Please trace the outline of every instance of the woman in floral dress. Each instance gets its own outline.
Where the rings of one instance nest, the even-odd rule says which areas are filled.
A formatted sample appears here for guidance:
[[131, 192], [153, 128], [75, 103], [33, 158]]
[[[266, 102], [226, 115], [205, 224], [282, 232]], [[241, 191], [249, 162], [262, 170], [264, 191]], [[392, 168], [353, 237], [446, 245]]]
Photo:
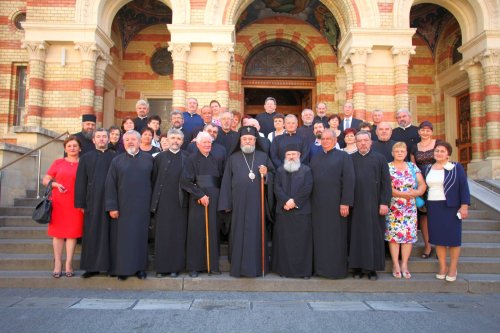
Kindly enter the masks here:
[[[420, 171], [413, 163], [404, 161], [408, 150], [405, 142], [397, 142], [392, 149], [392, 154], [395, 160], [389, 163], [389, 168], [392, 184], [392, 194], [391, 205], [386, 220], [385, 240], [389, 243], [389, 247], [393, 264], [392, 273], [395, 278], [401, 278], [402, 276], [408, 279], [412, 276], [408, 269], [408, 262], [412, 249], [412, 244], [417, 241], [417, 209], [415, 201], [416, 197], [422, 195], [426, 189], [425, 183]], [[401, 250], [401, 265], [399, 262], [399, 254]], [[418, 186], [415, 185], [418, 180]]]

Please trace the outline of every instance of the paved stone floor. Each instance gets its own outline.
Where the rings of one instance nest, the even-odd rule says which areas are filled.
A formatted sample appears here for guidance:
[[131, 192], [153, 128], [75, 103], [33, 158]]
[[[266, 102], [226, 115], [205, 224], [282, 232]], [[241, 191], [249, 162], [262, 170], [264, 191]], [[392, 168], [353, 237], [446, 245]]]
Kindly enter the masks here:
[[75, 332], [253, 332], [387, 332], [395, 331], [416, 332], [434, 331], [455, 332], [500, 332], [500, 294], [489, 295], [428, 293], [292, 293], [248, 292], [142, 292], [99, 290], [19, 289], [0, 289], [0, 332], [52, 332], [61, 330]]

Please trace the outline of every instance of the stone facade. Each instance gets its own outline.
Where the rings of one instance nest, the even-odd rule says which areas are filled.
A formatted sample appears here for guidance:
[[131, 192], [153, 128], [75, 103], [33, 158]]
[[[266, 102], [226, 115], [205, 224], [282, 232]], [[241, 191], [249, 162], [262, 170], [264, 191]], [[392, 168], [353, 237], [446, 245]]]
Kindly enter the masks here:
[[[134, 115], [135, 101], [140, 98], [158, 98], [171, 99], [173, 108], [184, 110], [186, 97], [197, 97], [200, 107], [213, 99], [218, 100], [224, 109], [245, 111], [245, 64], [252, 52], [268, 43], [281, 42], [290, 44], [305, 54], [314, 67], [311, 107], [318, 102], [326, 102], [330, 113], [340, 112], [344, 101], [352, 101], [357, 117], [371, 121], [370, 111], [376, 108], [383, 109], [386, 120], [394, 121], [394, 113], [398, 108], [409, 107], [413, 113], [414, 124], [427, 119], [435, 123], [435, 136], [453, 142], [458, 138], [456, 97], [468, 93], [470, 97], [472, 160], [467, 171], [473, 177], [500, 178], [500, 5], [494, 0], [438, 0], [433, 3], [446, 9], [453, 17], [442, 24], [439, 37], [432, 48], [411, 26], [410, 13], [422, 1], [410, 0], [326, 0], [320, 1], [336, 19], [341, 38], [334, 49], [318, 30], [303, 20], [290, 16], [265, 17], [239, 30], [235, 29], [238, 21], [253, 1], [249, 0], [161, 0], [172, 11], [171, 23], [152, 25], [140, 31], [125, 46], [114, 20], [120, 10], [129, 0], [26, 0], [21, 1], [2, 1], [0, 11], [0, 134], [3, 142], [22, 144], [14, 130], [18, 125], [42, 128], [61, 133], [79, 131], [79, 116], [84, 113], [96, 113], [99, 125], [118, 124], [125, 115]], [[152, 53], [161, 48], [168, 48], [172, 55], [173, 71], [168, 75], [157, 75], [150, 67]], [[16, 121], [18, 67], [26, 65], [28, 73], [25, 110], [20, 123]], [[461, 38], [461, 60], [453, 63], [453, 53], [458, 34]], [[24, 12], [26, 17], [22, 30], [15, 26], [16, 18]], [[276, 88], [289, 88], [294, 82], [276, 81]]]

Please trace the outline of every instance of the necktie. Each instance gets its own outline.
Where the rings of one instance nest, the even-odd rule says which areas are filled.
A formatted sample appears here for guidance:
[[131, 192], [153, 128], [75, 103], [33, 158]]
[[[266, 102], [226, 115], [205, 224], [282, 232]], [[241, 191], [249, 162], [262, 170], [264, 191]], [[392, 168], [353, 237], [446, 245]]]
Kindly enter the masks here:
[[345, 125], [345, 129], [350, 128], [350, 119], [346, 119]]

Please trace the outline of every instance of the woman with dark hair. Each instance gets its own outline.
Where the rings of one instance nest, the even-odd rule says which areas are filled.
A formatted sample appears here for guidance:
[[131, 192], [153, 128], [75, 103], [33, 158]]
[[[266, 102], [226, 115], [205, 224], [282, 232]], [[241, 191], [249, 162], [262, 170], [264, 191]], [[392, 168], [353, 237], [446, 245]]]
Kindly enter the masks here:
[[358, 150], [356, 144], [356, 140], [355, 136], [357, 132], [357, 130], [353, 128], [348, 128], [343, 132], [345, 143], [345, 147], [340, 150], [342, 150], [349, 154], [352, 154], [357, 152]]
[[216, 124], [217, 126], [221, 126], [221, 123], [219, 119], [219, 115], [221, 111], [221, 107], [220, 103], [216, 100], [211, 100], [209, 104], [210, 108], [212, 111], [212, 123]]
[[52, 210], [51, 219], [48, 228], [48, 235], [53, 238], [54, 263], [53, 278], [60, 278], [62, 275], [62, 254], [64, 245], [66, 245], [66, 250], [65, 273], [66, 277], [72, 277], [74, 273], [72, 266], [72, 262], [77, 240], [82, 236], [83, 228], [83, 211], [74, 207], [74, 191], [80, 151], [81, 151], [81, 144], [76, 136], [71, 135], [63, 142], [66, 157], [54, 161], [43, 178], [43, 185], [52, 187]]
[[[435, 163], [427, 166], [425, 173], [425, 177], [428, 188], [427, 206], [428, 216], [429, 242], [435, 245], [439, 263], [439, 271], [436, 275], [436, 279], [445, 280], [451, 282], [455, 281], [458, 273], [457, 268], [460, 251], [462, 231], [462, 225], [461, 220], [468, 217], [468, 207], [470, 204], [470, 194], [468, 186], [466, 173], [460, 163], [450, 162], [449, 159], [452, 152], [452, 146], [447, 142], [439, 141], [435, 144], [434, 153]], [[447, 247], [449, 249], [450, 263], [447, 268], [446, 259]]]
[[108, 149], [111, 149], [117, 152], [117, 153], [121, 153], [125, 151], [121, 138], [121, 131], [119, 127], [114, 125], [111, 125], [109, 129], [109, 138]]
[[154, 130], [148, 127], [146, 127], [142, 129], [141, 133], [140, 150], [147, 153], [153, 155], [160, 152], [159, 148], [152, 145], [152, 140], [154, 136]]
[[127, 116], [123, 118], [121, 125], [121, 129], [122, 133], [126, 133], [127, 131], [134, 130], [135, 128], [134, 122], [132, 117], [128, 116]]
[[[420, 170], [425, 170], [427, 166], [432, 164], [435, 162], [434, 157], [434, 148], [437, 140], [432, 137], [433, 131], [433, 125], [428, 121], [423, 121], [419, 126], [418, 134], [419, 134], [421, 141], [412, 146], [410, 158], [413, 163], [415, 163]], [[429, 242], [428, 223], [426, 210], [424, 205], [424, 207], [418, 210], [419, 225], [424, 243], [424, 249], [421, 258], [423, 259], [427, 259], [431, 257], [433, 252], [432, 246]]]
[[339, 127], [342, 120], [340, 116], [337, 114], [333, 114], [328, 117], [328, 122], [329, 128], [333, 130], [337, 138], [337, 143], [342, 149], [345, 145], [343, 132], [338, 128]]

